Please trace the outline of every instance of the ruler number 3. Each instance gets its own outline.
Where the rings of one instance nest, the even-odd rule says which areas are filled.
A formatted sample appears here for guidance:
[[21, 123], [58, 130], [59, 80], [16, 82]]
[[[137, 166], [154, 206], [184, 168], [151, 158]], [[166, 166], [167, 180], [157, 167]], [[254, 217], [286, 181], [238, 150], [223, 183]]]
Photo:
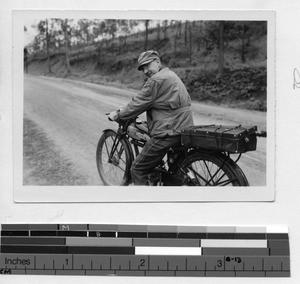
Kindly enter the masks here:
[[223, 265], [223, 264], [222, 260], [218, 260], [217, 263], [217, 267], [222, 267]]

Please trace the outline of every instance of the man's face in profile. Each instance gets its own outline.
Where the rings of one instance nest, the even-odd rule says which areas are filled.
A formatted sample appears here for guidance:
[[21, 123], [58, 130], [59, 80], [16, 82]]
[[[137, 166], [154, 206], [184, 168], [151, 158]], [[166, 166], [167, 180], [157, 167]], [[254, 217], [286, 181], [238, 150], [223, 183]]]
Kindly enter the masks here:
[[158, 59], [154, 59], [154, 60], [142, 66], [142, 70], [146, 77], [149, 78], [158, 72], [160, 67], [160, 60]]

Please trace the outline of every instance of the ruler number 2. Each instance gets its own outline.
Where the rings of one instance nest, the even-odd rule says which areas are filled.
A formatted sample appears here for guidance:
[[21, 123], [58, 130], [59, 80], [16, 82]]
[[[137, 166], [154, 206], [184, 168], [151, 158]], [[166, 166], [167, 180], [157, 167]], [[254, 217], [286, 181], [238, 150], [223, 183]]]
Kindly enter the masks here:
[[145, 259], [140, 259], [140, 265], [141, 267], [145, 267]]

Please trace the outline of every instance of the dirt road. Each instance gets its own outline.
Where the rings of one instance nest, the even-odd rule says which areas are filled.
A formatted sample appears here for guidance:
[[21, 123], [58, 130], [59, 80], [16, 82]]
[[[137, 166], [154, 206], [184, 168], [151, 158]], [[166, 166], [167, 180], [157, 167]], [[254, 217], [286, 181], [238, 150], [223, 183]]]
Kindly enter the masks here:
[[[102, 185], [97, 170], [95, 160], [95, 155], [97, 143], [102, 131], [106, 128], [116, 128], [116, 124], [108, 121], [105, 114], [122, 106], [134, 95], [133, 91], [67, 80], [41, 77], [25, 76], [24, 85], [24, 184], [35, 185]], [[266, 115], [260, 112], [231, 109], [204, 105], [193, 101], [195, 124], [228, 124], [257, 125], [260, 130], [266, 129]], [[266, 139], [259, 139], [257, 151], [244, 154], [239, 164], [245, 173], [251, 185], [265, 186], [266, 180]], [[144, 120], [144, 115], [139, 117]]]

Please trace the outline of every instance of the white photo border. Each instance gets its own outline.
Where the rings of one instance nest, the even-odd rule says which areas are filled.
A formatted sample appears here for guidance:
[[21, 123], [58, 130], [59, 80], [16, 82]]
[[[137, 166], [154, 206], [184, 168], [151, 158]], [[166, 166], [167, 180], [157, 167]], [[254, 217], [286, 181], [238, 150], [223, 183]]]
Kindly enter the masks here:
[[[275, 11], [250, 10], [246, 11], [186, 11], [166, 11], [110, 11], [69, 11], [55, 10], [51, 11], [31, 10], [14, 10], [13, 15], [13, 126], [14, 198], [14, 202], [85, 202], [205, 202], [250, 201], [274, 201], [275, 195], [275, 108], [276, 104], [275, 91]], [[123, 187], [88, 186], [23, 186], [23, 109], [24, 105], [23, 90], [23, 32], [24, 20], [29, 17], [34, 18], [48, 17], [65, 18], [88, 18], [143, 19], [147, 18], [154, 19], [164, 19], [213, 20], [227, 20], [244, 21], [248, 20], [267, 21], [268, 25], [267, 48], [267, 125], [268, 129], [267, 148], [267, 186], [222, 188], [210, 187], [200, 188], [162, 187], [139, 187], [135, 186]]]

